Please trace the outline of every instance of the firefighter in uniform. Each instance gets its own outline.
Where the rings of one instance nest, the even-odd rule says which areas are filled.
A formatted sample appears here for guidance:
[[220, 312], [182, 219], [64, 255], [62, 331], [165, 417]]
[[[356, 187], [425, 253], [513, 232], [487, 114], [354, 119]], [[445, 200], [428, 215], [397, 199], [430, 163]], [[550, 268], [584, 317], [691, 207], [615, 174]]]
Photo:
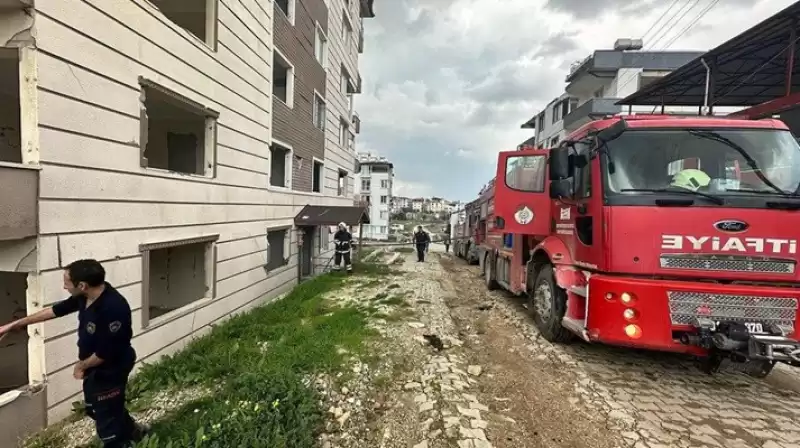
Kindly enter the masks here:
[[78, 316], [78, 362], [74, 365], [73, 378], [82, 381], [87, 415], [95, 421], [96, 431], [105, 448], [129, 448], [143, 439], [149, 428], [134, 421], [126, 409], [125, 396], [128, 377], [134, 366], [136, 354], [131, 344], [132, 334], [132, 324], [131, 309], [126, 299], [105, 280], [105, 271], [101, 264], [94, 260], [78, 260], [67, 266], [63, 274], [64, 288], [70, 293], [70, 297], [36, 313], [0, 327], [0, 337], [14, 330], [77, 312]]
[[334, 270], [340, 270], [340, 265], [343, 260], [347, 272], [352, 272], [351, 254], [352, 234], [348, 231], [344, 221], [338, 224], [338, 229], [334, 236], [335, 247]]
[[418, 258], [418, 262], [424, 262], [425, 254], [428, 250], [428, 247], [430, 243], [430, 236], [421, 226], [417, 226], [416, 230], [414, 233], [413, 239], [415, 244]]

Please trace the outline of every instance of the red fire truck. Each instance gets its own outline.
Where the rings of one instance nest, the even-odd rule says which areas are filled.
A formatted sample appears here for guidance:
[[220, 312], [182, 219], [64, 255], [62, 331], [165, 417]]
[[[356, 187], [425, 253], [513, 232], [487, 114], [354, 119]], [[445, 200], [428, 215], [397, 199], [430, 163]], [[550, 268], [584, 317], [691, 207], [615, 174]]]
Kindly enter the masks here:
[[455, 255], [466, 260], [471, 264], [476, 264], [479, 262], [478, 251], [480, 245], [486, 241], [487, 235], [487, 218], [493, 213], [494, 201], [494, 179], [482, 188], [477, 199], [465, 205], [463, 221], [454, 229], [453, 236], [453, 250]]
[[493, 198], [487, 201], [487, 239], [477, 248], [481, 270], [489, 289], [500, 287], [528, 298], [536, 327], [548, 341], [565, 342], [576, 335], [585, 341], [698, 355], [710, 373], [717, 370], [723, 361], [742, 363], [739, 368], [756, 377], [767, 376], [777, 361], [800, 366], [800, 346], [797, 329], [799, 292], [797, 239], [800, 217], [800, 147], [783, 122], [771, 119], [755, 121], [718, 118], [693, 118], [666, 116], [618, 116], [589, 123], [569, 136], [559, 147], [547, 150], [527, 149], [499, 153]]

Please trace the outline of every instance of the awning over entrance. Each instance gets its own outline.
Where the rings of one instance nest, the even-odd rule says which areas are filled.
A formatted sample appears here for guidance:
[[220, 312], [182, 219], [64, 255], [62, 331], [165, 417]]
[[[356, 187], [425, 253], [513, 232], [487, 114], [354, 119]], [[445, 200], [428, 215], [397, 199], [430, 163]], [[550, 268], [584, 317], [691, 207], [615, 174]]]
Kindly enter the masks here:
[[703, 61], [710, 66], [712, 74], [709, 89], [710, 94], [708, 104], [712, 106], [752, 106], [786, 96], [800, 88], [800, 77], [794, 76], [799, 70], [798, 51], [800, 47], [798, 30], [800, 23], [800, 1], [794, 4], [734, 38], [679, 68], [663, 78], [648, 85], [616, 103], [622, 105], [642, 105], [703, 106], [705, 97], [707, 69]]
[[341, 222], [349, 225], [364, 224], [370, 223], [369, 215], [365, 207], [351, 206], [325, 206], [307, 205], [295, 216], [295, 224], [302, 226], [337, 225]]

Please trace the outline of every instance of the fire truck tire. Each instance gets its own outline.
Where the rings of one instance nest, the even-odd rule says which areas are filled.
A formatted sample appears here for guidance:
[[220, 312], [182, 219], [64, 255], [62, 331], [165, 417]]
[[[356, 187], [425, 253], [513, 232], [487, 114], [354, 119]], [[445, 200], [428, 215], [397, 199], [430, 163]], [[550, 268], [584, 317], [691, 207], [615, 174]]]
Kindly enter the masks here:
[[495, 263], [492, 256], [486, 255], [484, 258], [484, 277], [487, 290], [492, 291], [497, 289], [498, 285], [495, 279], [495, 275], [494, 268]]
[[529, 305], [535, 325], [544, 338], [549, 342], [560, 343], [569, 342], [573, 335], [561, 324], [566, 312], [567, 302], [567, 292], [558, 286], [555, 280], [553, 266], [546, 265], [541, 268], [536, 278], [533, 289], [528, 294]]

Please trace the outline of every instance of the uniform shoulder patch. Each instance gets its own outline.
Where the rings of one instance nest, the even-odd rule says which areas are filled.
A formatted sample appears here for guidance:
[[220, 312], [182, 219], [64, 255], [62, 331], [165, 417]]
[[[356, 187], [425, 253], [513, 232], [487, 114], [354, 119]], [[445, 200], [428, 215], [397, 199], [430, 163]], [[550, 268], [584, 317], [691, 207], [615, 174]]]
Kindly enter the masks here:
[[121, 329], [122, 325], [123, 324], [119, 321], [115, 321], [109, 324], [109, 329], [111, 333], [115, 333], [119, 331]]

